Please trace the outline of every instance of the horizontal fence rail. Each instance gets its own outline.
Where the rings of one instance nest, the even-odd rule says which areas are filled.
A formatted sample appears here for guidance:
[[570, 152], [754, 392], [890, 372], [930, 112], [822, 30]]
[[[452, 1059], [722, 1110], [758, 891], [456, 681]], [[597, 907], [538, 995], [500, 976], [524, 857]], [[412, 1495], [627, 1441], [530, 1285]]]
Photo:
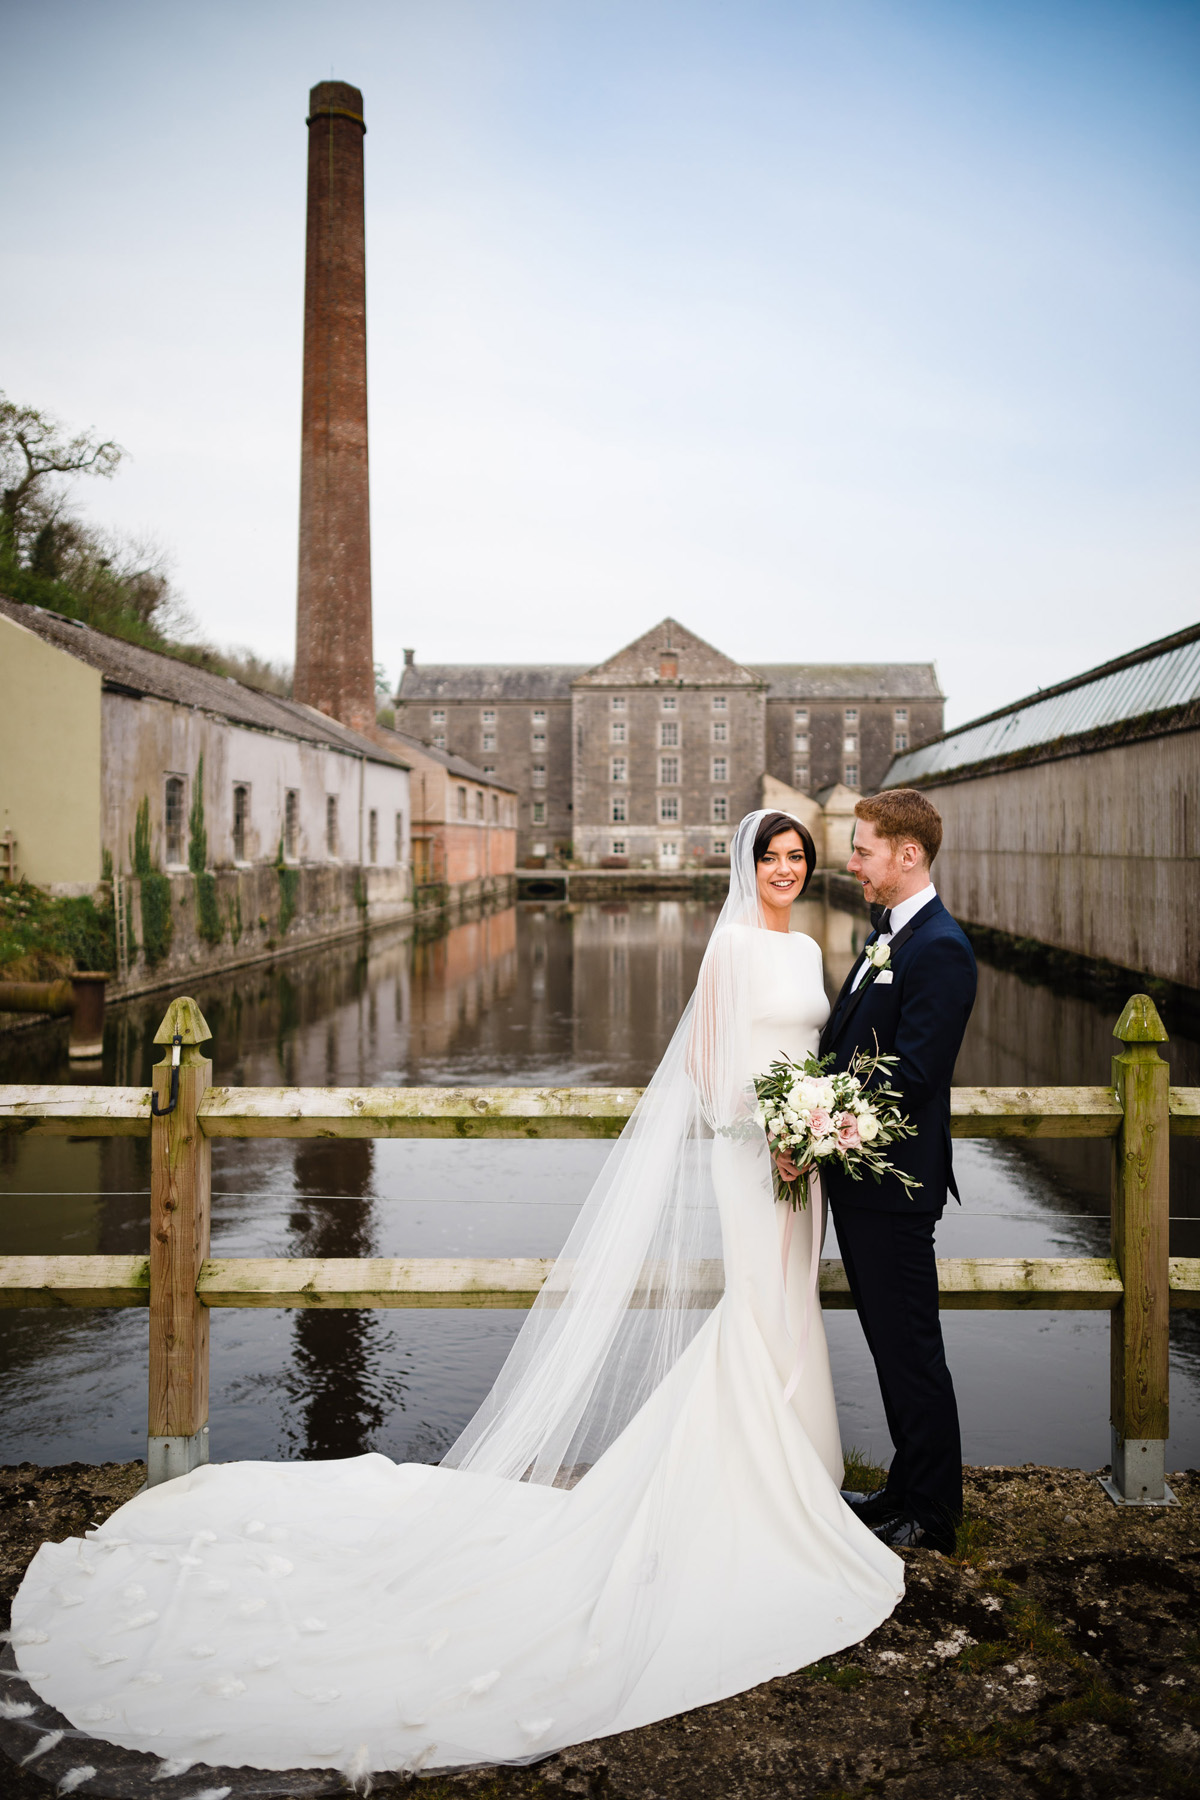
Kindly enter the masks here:
[[[198, 1049], [211, 1035], [194, 1000], [173, 1001], [155, 1039], [169, 1048], [150, 1088], [36, 1085], [0, 1088], [0, 1133], [89, 1138], [145, 1135], [152, 1143], [150, 1254], [143, 1256], [0, 1256], [0, 1308], [150, 1308], [149, 1477], [152, 1483], [195, 1466], [208, 1455], [208, 1320], [211, 1308], [528, 1308], [543, 1290], [555, 1262], [537, 1258], [214, 1258], [209, 1255], [211, 1142], [219, 1138], [616, 1138], [643, 1091], [636, 1088], [231, 1088], [210, 1086], [211, 1064]], [[1108, 1257], [938, 1259], [940, 1305], [947, 1310], [1080, 1310], [1109, 1312], [1111, 1318], [1113, 1497], [1154, 1504], [1167, 1500], [1163, 1456], [1167, 1431], [1167, 1324], [1170, 1308], [1200, 1308], [1200, 1259], [1167, 1255], [1169, 1137], [1200, 1135], [1200, 1089], [1172, 1088], [1158, 1046], [1167, 1036], [1150, 1000], [1135, 995], [1115, 1029], [1121, 1044], [1110, 1087], [955, 1088], [951, 1097], [951, 1132], [957, 1138], [1113, 1139], [1112, 1253]], [[824, 1259], [819, 1272], [820, 1302], [827, 1309], [853, 1309], [843, 1264]], [[721, 1298], [721, 1265], [698, 1263], [693, 1269], [692, 1305], [705, 1310]], [[660, 1283], [650, 1264], [630, 1298], [632, 1308], [659, 1305]]]

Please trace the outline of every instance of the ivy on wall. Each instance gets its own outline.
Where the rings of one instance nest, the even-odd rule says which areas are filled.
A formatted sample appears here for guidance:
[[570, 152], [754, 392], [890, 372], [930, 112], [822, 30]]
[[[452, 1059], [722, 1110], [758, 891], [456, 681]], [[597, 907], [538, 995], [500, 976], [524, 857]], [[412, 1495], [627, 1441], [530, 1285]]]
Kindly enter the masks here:
[[201, 939], [215, 945], [223, 940], [225, 929], [218, 902], [215, 874], [207, 868], [208, 856], [207, 836], [203, 797], [204, 759], [202, 753], [198, 760], [193, 801], [189, 816], [188, 864], [193, 874], [196, 898], [196, 930]]
[[280, 908], [279, 913], [278, 936], [285, 935], [297, 911], [300, 881], [300, 869], [287, 865], [284, 856], [283, 840], [281, 836], [275, 864], [279, 885]]
[[131, 855], [134, 874], [139, 878], [142, 946], [148, 966], [154, 967], [166, 957], [171, 945], [173, 933], [170, 884], [168, 879], [155, 865], [152, 855], [148, 796], [144, 796], [137, 809]]

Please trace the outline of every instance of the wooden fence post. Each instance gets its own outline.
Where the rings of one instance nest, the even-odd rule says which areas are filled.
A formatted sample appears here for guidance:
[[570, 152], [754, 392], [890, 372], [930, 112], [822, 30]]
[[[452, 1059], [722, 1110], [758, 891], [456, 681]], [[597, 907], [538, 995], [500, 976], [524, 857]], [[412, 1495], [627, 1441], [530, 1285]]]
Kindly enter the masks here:
[[209, 1316], [196, 1294], [197, 1277], [210, 1249], [211, 1145], [198, 1128], [197, 1107], [211, 1080], [211, 1062], [195, 1047], [212, 1037], [198, 1006], [189, 997], [172, 1001], [153, 1041], [168, 1046], [167, 1055], [153, 1070], [150, 1263], [149, 1378], [147, 1484], [154, 1485], [208, 1462]]
[[1112, 1312], [1110, 1347], [1112, 1475], [1101, 1483], [1118, 1504], [1164, 1505], [1175, 1501], [1165, 1481], [1165, 1454], [1169, 1416], [1169, 1067], [1156, 1048], [1169, 1037], [1149, 996], [1133, 995], [1113, 1032], [1124, 1048], [1112, 1063], [1114, 1089], [1124, 1117], [1114, 1144], [1112, 1191], [1112, 1252], [1124, 1285], [1123, 1300]]

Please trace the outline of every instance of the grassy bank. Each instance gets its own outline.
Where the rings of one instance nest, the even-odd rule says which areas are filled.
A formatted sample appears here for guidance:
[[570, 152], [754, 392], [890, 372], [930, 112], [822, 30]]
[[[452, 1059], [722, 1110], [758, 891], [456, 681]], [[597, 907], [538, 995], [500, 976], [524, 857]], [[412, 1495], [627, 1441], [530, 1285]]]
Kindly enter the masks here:
[[0, 980], [45, 980], [67, 975], [76, 970], [111, 971], [115, 966], [114, 918], [111, 907], [98, 908], [91, 897], [53, 898], [28, 882], [12, 884], [0, 882]]

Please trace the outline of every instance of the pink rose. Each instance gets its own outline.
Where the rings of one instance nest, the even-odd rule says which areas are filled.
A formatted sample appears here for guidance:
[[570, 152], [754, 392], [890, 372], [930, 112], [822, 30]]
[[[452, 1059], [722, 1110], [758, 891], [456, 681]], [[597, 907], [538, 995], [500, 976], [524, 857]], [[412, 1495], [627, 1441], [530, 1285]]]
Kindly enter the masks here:
[[817, 1139], [823, 1138], [833, 1130], [833, 1122], [829, 1113], [824, 1108], [815, 1108], [809, 1116], [809, 1126], [812, 1136]]
[[861, 1147], [861, 1137], [857, 1118], [852, 1112], [844, 1112], [837, 1121], [837, 1142], [839, 1150], [845, 1151]]

